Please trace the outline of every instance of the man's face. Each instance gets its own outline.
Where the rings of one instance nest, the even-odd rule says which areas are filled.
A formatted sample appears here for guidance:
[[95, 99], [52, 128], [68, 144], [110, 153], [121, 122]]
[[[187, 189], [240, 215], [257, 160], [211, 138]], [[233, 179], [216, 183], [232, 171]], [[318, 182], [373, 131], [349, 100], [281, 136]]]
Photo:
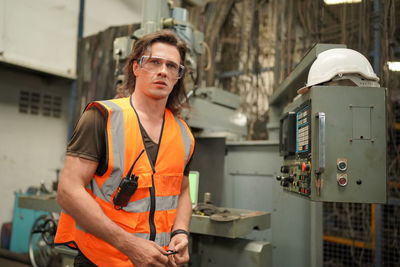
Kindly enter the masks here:
[[136, 78], [136, 82], [135, 91], [139, 90], [142, 93], [148, 97], [155, 99], [166, 99], [172, 91], [174, 86], [178, 80], [178, 77], [175, 71], [179, 71], [180, 61], [180, 55], [178, 49], [174, 46], [164, 43], [158, 42], [151, 45], [151, 50], [146, 51], [140, 62], [134, 62], [133, 67], [133, 71]]

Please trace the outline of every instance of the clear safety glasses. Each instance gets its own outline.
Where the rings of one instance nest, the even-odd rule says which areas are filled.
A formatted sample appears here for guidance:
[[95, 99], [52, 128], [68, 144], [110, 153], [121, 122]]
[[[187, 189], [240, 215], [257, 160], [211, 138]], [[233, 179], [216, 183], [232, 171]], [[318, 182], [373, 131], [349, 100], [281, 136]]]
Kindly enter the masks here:
[[142, 56], [139, 62], [140, 67], [145, 70], [152, 73], [157, 73], [162, 67], [165, 63], [167, 73], [172, 77], [178, 79], [182, 78], [182, 77], [184, 73], [184, 66], [180, 64], [178, 64], [170, 60], [165, 59], [165, 58], [154, 56]]

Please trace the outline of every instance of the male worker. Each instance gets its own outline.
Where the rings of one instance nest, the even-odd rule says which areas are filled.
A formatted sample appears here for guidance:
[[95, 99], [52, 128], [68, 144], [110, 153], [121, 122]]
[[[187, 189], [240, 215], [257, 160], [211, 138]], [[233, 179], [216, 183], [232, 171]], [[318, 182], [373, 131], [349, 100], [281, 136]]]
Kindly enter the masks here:
[[125, 67], [126, 77], [125, 87], [132, 93], [130, 97], [90, 103], [83, 114], [77, 125], [68, 148], [64, 167], [58, 187], [57, 201], [63, 209], [59, 223], [55, 240], [55, 244], [66, 244], [79, 250], [79, 254], [75, 259], [75, 266], [175, 266], [188, 262], [188, 235], [191, 212], [191, 205], [186, 165], [191, 157], [194, 146], [194, 139], [188, 127], [179, 117], [181, 106], [186, 98], [183, 80], [184, 74], [185, 46], [171, 31], [160, 31], [144, 36], [136, 42]]

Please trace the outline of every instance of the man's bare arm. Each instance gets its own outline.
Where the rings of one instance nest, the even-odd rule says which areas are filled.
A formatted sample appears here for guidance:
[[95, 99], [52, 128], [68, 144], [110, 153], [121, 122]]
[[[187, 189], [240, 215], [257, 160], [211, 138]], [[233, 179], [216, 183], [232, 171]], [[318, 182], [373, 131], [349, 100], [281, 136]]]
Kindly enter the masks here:
[[[179, 197], [177, 209], [177, 213], [174, 225], [172, 230], [181, 229], [188, 231], [190, 225], [192, 210], [190, 195], [189, 186], [189, 181], [187, 176], [184, 175], [181, 187], [181, 193]], [[170, 266], [174, 266], [186, 263], [189, 261], [188, 242], [188, 236], [185, 234], [176, 234], [172, 239], [169, 246], [170, 249], [178, 251], [178, 254], [173, 255], [169, 262]]]
[[191, 222], [192, 208], [190, 196], [189, 181], [187, 176], [184, 176], [182, 181], [181, 190], [181, 194], [180, 194], [178, 202], [176, 219], [173, 228], [173, 230], [178, 229], [183, 229], [189, 232], [190, 220]]
[[101, 208], [85, 189], [85, 187], [93, 177], [99, 163], [77, 157], [66, 156], [64, 167], [58, 187], [57, 201], [64, 210], [75, 219], [78, 224], [88, 232], [109, 243], [129, 257], [132, 262], [139, 266], [143, 264], [151, 266], [164, 266], [168, 258], [162, 254], [163, 249], [153, 242], [139, 238], [125, 231], [104, 214]]

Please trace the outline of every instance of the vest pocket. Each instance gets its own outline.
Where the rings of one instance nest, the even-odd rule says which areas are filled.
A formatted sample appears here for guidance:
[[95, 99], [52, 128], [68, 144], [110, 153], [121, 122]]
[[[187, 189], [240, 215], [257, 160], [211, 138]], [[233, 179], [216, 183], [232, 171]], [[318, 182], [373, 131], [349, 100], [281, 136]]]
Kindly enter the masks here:
[[181, 191], [181, 187], [183, 175], [182, 173], [171, 173], [167, 174], [156, 174], [155, 177], [155, 182], [156, 192], [157, 196], [166, 196], [179, 195]]
[[152, 187], [152, 174], [148, 173], [143, 173], [145, 174], [139, 174], [138, 185], [138, 189], [143, 188], [147, 188]]

